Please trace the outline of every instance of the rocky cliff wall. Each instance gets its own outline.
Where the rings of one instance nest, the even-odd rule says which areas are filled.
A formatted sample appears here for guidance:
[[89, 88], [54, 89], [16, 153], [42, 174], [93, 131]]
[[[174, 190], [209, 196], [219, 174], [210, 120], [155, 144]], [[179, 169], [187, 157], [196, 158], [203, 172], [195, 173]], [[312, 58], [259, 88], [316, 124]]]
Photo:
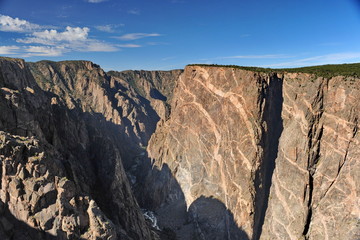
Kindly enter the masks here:
[[[359, 239], [359, 199], [358, 122], [360, 87], [359, 78], [332, 74], [325, 78], [312, 74], [225, 67], [189, 66], [183, 71], [145, 71], [105, 72], [97, 65], [87, 61], [41, 62], [29, 63], [16, 59], [0, 58], [0, 157], [1, 161], [0, 210], [0, 239], [240, 239], [244, 240], [273, 239]], [[146, 221], [139, 206], [155, 211], [146, 212]]]
[[278, 155], [275, 162], [275, 169], [273, 174], [268, 206], [262, 233], [260, 239], [359, 239], [360, 229], [359, 225], [360, 213], [360, 187], [359, 183], [360, 175], [359, 148], [358, 122], [360, 106], [359, 104], [360, 88], [359, 78], [338, 76], [329, 79], [301, 74], [285, 74], [282, 94], [284, 99], [282, 115], [284, 129], [279, 140]]
[[[22, 237], [29, 235], [28, 239], [152, 239], [156, 237], [147, 224], [133, 194], [123, 166], [122, 159], [140, 151], [142, 142], [146, 141], [147, 129], [141, 124], [147, 111], [136, 110], [146, 108], [130, 91], [125, 94], [125, 89], [110, 80], [99, 67], [89, 62], [53, 63], [39, 63], [28, 66], [23, 60], [0, 58], [0, 122], [1, 136], [0, 141], [2, 170], [1, 191], [2, 211], [6, 213], [1, 217], [1, 226], [4, 239], [27, 239]], [[22, 231], [16, 230], [17, 220], [30, 225]], [[133, 152], [125, 152], [130, 148], [134, 148]]]
[[225, 219], [221, 231], [211, 231], [209, 225], [204, 223], [206, 218], [211, 219], [212, 204], [203, 203], [201, 208], [192, 206], [200, 199], [217, 199], [230, 211], [238, 228], [243, 230], [250, 239], [359, 239], [359, 174], [357, 122], [359, 111], [360, 82], [358, 78], [341, 76], [325, 78], [303, 73], [268, 73], [223, 67], [188, 66], [178, 80], [172, 101], [170, 118], [166, 121], [161, 121], [150, 141], [148, 148], [149, 156], [154, 159], [157, 166], [168, 166], [180, 185], [185, 197], [187, 207], [197, 223], [197, 236], [201, 239], [238, 239], [229, 217]]
[[152, 108], [157, 112], [158, 116], [162, 119], [168, 119], [170, 112], [170, 103], [173, 95], [173, 91], [178, 78], [183, 71], [184, 70], [173, 70], [171, 71], [125, 71], [121, 72], [111, 71], [107, 73], [107, 74], [121, 82], [125, 82], [134, 88], [139, 95], [150, 101]]

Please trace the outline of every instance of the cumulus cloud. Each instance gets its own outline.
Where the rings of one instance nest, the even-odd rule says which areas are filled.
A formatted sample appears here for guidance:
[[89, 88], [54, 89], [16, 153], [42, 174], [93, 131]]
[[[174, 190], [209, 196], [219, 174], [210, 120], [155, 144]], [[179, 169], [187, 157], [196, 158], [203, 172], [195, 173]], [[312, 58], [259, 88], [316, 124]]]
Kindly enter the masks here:
[[37, 30], [41, 28], [41, 26], [36, 24], [31, 23], [25, 20], [22, 20], [18, 18], [13, 18], [9, 16], [3, 15], [0, 14], [0, 31], [11, 32], [31, 32], [35, 30]]
[[40, 32], [34, 32], [31, 37], [30, 37], [23, 39], [18, 39], [17, 42], [30, 44], [28, 43], [35, 43], [47, 45], [54, 45], [61, 41], [70, 42], [79, 41], [83, 41], [87, 39], [90, 29], [86, 27], [82, 28], [78, 27], [73, 28], [68, 26], [64, 32], [59, 32], [56, 30], [47, 30]]
[[121, 40], [134, 40], [143, 38], [148, 37], [157, 37], [162, 35], [158, 33], [128, 33], [130, 34], [126, 34], [119, 37], [114, 37]]
[[19, 49], [20, 51], [20, 47], [16, 46], [0, 46], [0, 54], [5, 54], [3, 55], [7, 54], [5, 55], [10, 54], [16, 54]]
[[53, 29], [40, 32], [35, 32], [29, 37], [23, 39], [19, 39], [16, 41], [20, 43], [31, 44], [35, 44], [46, 45], [44, 46], [34, 47], [27, 49], [32, 51], [31, 56], [57, 56], [62, 55], [62, 53], [73, 51], [92, 52], [108, 52], [120, 50], [117, 47], [111, 44], [94, 39], [89, 38], [89, 33], [90, 29], [86, 27], [81, 28], [79, 27], [73, 27], [67, 26], [64, 32], [60, 32]]
[[[123, 48], [134, 48], [141, 47], [141, 45], [133, 44], [115, 44], [90, 37], [90, 28], [86, 27], [75, 27], [67, 26], [63, 31], [52, 27], [51, 28], [31, 23], [29, 21], [11, 17], [0, 14], [0, 31], [17, 32], [22, 33], [24, 37], [16, 39], [17, 45], [5, 46], [0, 46], [0, 54], [7, 55], [15, 55], [23, 57], [42, 56], [59, 56], [69, 52], [110, 52], [119, 51]], [[126, 40], [132, 40], [147, 37], [160, 36], [160, 34], [154, 33], [134, 33], [121, 36], [120, 38]], [[107, 32], [114, 32], [114, 29], [124, 25], [118, 24], [110, 24], [108, 25], [96, 26], [96, 29]], [[99, 2], [103, 0], [88, 0], [92, 2]]]

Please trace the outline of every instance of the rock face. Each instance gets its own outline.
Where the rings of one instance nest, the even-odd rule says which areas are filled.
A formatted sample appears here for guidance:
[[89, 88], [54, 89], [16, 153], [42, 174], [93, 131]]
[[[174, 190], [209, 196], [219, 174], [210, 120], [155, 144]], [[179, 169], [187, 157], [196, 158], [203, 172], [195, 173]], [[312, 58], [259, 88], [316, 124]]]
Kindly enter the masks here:
[[284, 101], [282, 115], [284, 129], [279, 140], [278, 156], [275, 163], [275, 168], [272, 178], [269, 201], [262, 233], [260, 239], [359, 239], [360, 235], [360, 187], [359, 140], [358, 129], [360, 85], [359, 79], [352, 77], [334, 77], [330, 79], [316, 78], [302, 74], [286, 74], [284, 78], [283, 93]]
[[[359, 78], [338, 76], [330, 78], [325, 78], [303, 73], [264, 73], [233, 68], [217, 67], [188, 66], [177, 82], [171, 106], [171, 115], [167, 121], [161, 121], [148, 146], [149, 156], [154, 159], [157, 166], [167, 165], [179, 183], [184, 194], [187, 206], [192, 216], [210, 216], [214, 209], [209, 198], [218, 200], [230, 211], [237, 228], [243, 231], [240, 238], [230, 219], [227, 220], [220, 230], [195, 219], [197, 236], [201, 239], [226, 239], [219, 236], [225, 236], [230, 239], [340, 239], [359, 239], [360, 164], [357, 160], [359, 143], [358, 128], [360, 85]], [[193, 207], [200, 200], [202, 208]]]
[[7, 133], [1, 133], [1, 160], [2, 164], [1, 199], [4, 208], [10, 217], [4, 218], [2, 226], [7, 237], [20, 240], [11, 226], [15, 226], [13, 218], [27, 223], [39, 232], [32, 239], [44, 239], [54, 237], [61, 239], [152, 239], [156, 236], [151, 232], [134, 197], [123, 167], [122, 158], [129, 160], [133, 153], [138, 153], [152, 130], [146, 129], [142, 120], [155, 122], [156, 114], [146, 118], [146, 106], [118, 83], [112, 80], [97, 66], [89, 62], [48, 63], [42, 62], [28, 66], [21, 60], [1, 58], [0, 63], [0, 129]]
[[[143, 148], [154, 131], [159, 117], [150, 105], [149, 101], [144, 99], [131, 87], [129, 83], [119, 78], [109, 76], [98, 66], [90, 62], [69, 61], [54, 63], [56, 62], [41, 61], [43, 62], [31, 63], [29, 66], [37, 82], [42, 89], [53, 94], [51, 102], [55, 105], [63, 103], [69, 110], [78, 109], [85, 113], [86, 121], [99, 120], [103, 125], [102, 131], [106, 131], [106, 134], [112, 135], [122, 144], [118, 144], [125, 162], [131, 161], [131, 158], [135, 155], [143, 152]], [[129, 153], [125, 156], [125, 152]]]
[[[89, 196], [81, 193], [74, 183], [66, 177], [66, 170], [62, 164], [63, 160], [61, 155], [48, 145], [42, 147], [36, 139], [32, 137], [12, 136], [4, 132], [0, 132], [0, 152], [2, 160], [1, 199], [0, 205], [3, 215], [1, 218], [0, 233], [1, 239], [55, 239], [77, 239], [81, 238], [88, 239], [117, 239], [117, 234], [116, 227], [97, 206], [93, 199]], [[18, 223], [21, 221], [26, 222], [29, 226], [25, 227], [25, 224]], [[38, 228], [38, 232], [33, 230]]]
[[[187, 67], [184, 74], [180, 77], [173, 99], [171, 116], [169, 120], [160, 124], [150, 143], [149, 148], [150, 157], [154, 158], [159, 165], [166, 163], [172, 170], [184, 193], [187, 205], [191, 208], [192, 203], [201, 197], [218, 199], [234, 214], [235, 221], [247, 234], [251, 236], [254, 220], [256, 187], [254, 183], [258, 169], [265, 155], [263, 146], [266, 123], [265, 109], [269, 108], [270, 94], [269, 85], [281, 85], [281, 81], [275, 76], [262, 76], [256, 73], [244, 71], [231, 71], [227, 69], [192, 67]], [[222, 230], [228, 232], [227, 226]], [[229, 239], [236, 238], [230, 234]], [[206, 210], [211, 211], [211, 207]]]
[[173, 92], [176, 82], [183, 70], [174, 70], [170, 71], [127, 71], [119, 72], [111, 71], [107, 74], [113, 77], [119, 81], [124, 82], [124, 81], [132, 86], [141, 96], [150, 101], [150, 103], [161, 119], [168, 119], [170, 112], [170, 108], [169, 110], [171, 99], [172, 101]]
[[242, 69], [230, 67], [188, 66], [184, 70], [105, 72], [97, 65], [87, 61], [76, 61], [27, 63], [18, 59], [0, 58], [0, 239], [179, 239], [240, 239], [244, 240], [291, 239], [297, 240], [338, 239], [360, 239], [360, 177], [358, 121], [360, 109], [360, 78], [347, 76], [321, 77], [313, 74], [276, 71]]

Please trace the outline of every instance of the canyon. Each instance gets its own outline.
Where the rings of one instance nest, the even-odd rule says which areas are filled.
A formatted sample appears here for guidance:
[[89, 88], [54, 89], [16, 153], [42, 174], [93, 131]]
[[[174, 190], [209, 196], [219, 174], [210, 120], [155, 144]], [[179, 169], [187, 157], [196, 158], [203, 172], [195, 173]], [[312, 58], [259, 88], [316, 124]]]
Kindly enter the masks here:
[[[277, 69], [245, 68], [234, 66], [189, 65], [183, 70], [106, 72], [97, 65], [88, 61], [43, 61], [32, 63], [19, 59], [0, 57], [0, 239], [232, 239], [255, 240], [286, 239], [296, 240], [339, 239], [360, 240], [360, 137], [358, 133], [360, 105], [360, 64], [349, 64], [330, 69], [326, 66], [318, 66], [319, 72], [312, 72], [310, 68], [282, 70]], [[337, 69], [351, 69], [350, 73]]]

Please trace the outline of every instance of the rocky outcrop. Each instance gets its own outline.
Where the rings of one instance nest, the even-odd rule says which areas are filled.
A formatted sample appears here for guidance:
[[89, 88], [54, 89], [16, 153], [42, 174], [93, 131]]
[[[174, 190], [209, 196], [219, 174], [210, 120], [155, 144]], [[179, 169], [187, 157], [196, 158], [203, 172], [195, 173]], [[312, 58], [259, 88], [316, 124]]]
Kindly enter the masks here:
[[[52, 236], [67, 239], [153, 239], [155, 236], [147, 225], [133, 194], [123, 167], [122, 159], [140, 151], [142, 142], [146, 139], [146, 129], [141, 127], [141, 116], [135, 121], [139, 114], [133, 106], [144, 106], [132, 96], [124, 99], [121, 95], [126, 95], [118, 84], [111, 81], [99, 67], [89, 62], [53, 63], [41, 63], [30, 66], [32, 74], [23, 60], [1, 58], [0, 63], [0, 107], [2, 113], [0, 117], [0, 129], [7, 133], [2, 133], [2, 147], [1, 160], [4, 169], [11, 165], [11, 171], [2, 170], [2, 199], [5, 209], [11, 216], [5, 219], [11, 223], [13, 218], [26, 222], [40, 233], [39, 237], [32, 237], [31, 239], [45, 239]], [[8, 237], [12, 236], [9, 224], [2, 224]], [[129, 153], [125, 150], [134, 146], [134, 151]], [[12, 239], [24, 239], [19, 236]], [[132, 117], [133, 122], [126, 120]], [[29, 176], [24, 178], [24, 174]]]
[[[94, 200], [88, 195], [81, 193], [75, 183], [66, 177], [66, 171], [62, 163], [64, 161], [59, 153], [50, 146], [45, 144], [43, 148], [34, 137], [13, 136], [0, 131], [0, 155], [2, 160], [1, 169], [2, 176], [1, 183], [0, 201], [1, 209], [3, 214], [1, 218], [0, 233], [3, 239], [54, 239], [77, 239], [81, 238], [88, 239], [117, 239], [116, 227], [97, 206]], [[30, 226], [27, 228], [20, 224], [20, 230], [17, 221], [23, 221]], [[31, 228], [39, 230], [31, 232]]]
[[[204, 213], [204, 208], [191, 208], [200, 198], [208, 212], [205, 216], [210, 216], [213, 208], [209, 201], [204, 203], [204, 197], [219, 200], [231, 213], [237, 227], [246, 233], [242, 238], [247, 239], [246, 234], [254, 239], [357, 239], [359, 235], [359, 170], [360, 164], [356, 160], [358, 144], [358, 114], [359, 78], [338, 76], [325, 79], [312, 74], [297, 73], [254, 71], [228, 67], [188, 66], [177, 82], [171, 106], [171, 115], [167, 121], [161, 121], [148, 146], [149, 156], [154, 159], [156, 166], [168, 166], [180, 185], [185, 197], [186, 203], [193, 217]], [[239, 239], [228, 217], [221, 230], [211, 231], [208, 225], [197, 224], [197, 236], [201, 239], [215, 239], [225, 231], [228, 239]]]

